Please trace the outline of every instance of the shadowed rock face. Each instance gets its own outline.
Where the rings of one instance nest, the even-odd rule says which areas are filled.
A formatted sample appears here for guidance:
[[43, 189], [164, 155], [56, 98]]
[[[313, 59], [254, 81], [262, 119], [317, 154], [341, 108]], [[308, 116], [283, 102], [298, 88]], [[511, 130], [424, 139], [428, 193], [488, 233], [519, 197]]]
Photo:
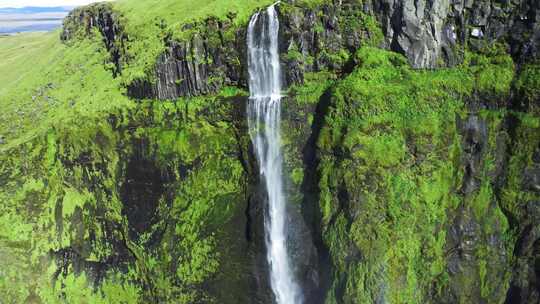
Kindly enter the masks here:
[[[540, 3], [535, 0], [498, 1], [398, 0], [370, 0], [360, 5], [357, 1], [335, 1], [309, 8], [295, 5], [295, 1], [288, 1], [279, 8], [280, 23], [280, 50], [285, 83], [289, 85], [304, 83], [305, 73], [329, 70], [341, 76], [348, 75], [355, 63], [352, 55], [373, 34], [362, 30], [365, 26], [346, 22], [359, 19], [363, 14], [374, 15], [383, 27], [382, 46], [405, 55], [414, 68], [433, 68], [457, 65], [462, 61], [461, 47], [466, 44], [474, 51], [486, 42], [504, 41], [509, 43], [511, 53], [516, 62], [522, 63], [538, 58], [540, 43]], [[526, 207], [522, 217], [506, 214], [519, 237], [514, 249], [514, 257], [510, 257], [503, 239], [503, 232], [498, 226], [489, 232], [482, 231], [482, 223], [474, 215], [468, 200], [479, 192], [487, 153], [495, 155], [495, 169], [488, 173], [495, 192], [499, 191], [506, 179], [508, 162], [512, 147], [518, 140], [511, 137], [513, 126], [505, 126], [495, 135], [491, 135], [490, 123], [474, 110], [468, 109], [473, 113], [456, 122], [460, 140], [460, 168], [464, 173], [457, 190], [464, 204], [451, 213], [446, 227], [446, 269], [449, 275], [448, 289], [432, 299], [435, 303], [455, 303], [460, 299], [470, 299], [471, 303], [482, 303], [477, 267], [477, 251], [482, 246], [491, 248], [493, 253], [487, 266], [499, 277], [511, 276], [510, 287], [493, 284], [496, 290], [491, 291], [497, 299], [506, 299], [506, 303], [537, 303], [540, 299], [540, 215], [537, 200], [518, 202]], [[166, 40], [166, 52], [159, 56], [153, 71], [155, 83], [144, 79], [136, 80], [127, 87], [128, 95], [133, 98], [170, 99], [211, 94], [226, 86], [246, 87], [246, 70], [245, 29], [234, 25], [232, 15], [230, 20], [207, 19], [184, 27], [191, 34], [181, 41]], [[318, 177], [317, 142], [329, 101], [327, 96], [317, 104], [298, 109], [292, 100], [284, 112], [285, 123], [301, 130], [299, 138], [294, 138], [294, 152], [300, 155], [307, 176], [300, 190], [290, 186], [289, 192], [301, 192], [300, 207], [290, 211], [297, 234], [292, 237], [298, 241], [294, 247], [297, 270], [309, 303], [323, 302], [327, 286], [333, 283], [339, 300], [347, 291], [340, 278], [330, 278], [331, 267], [321, 232]], [[247, 248], [245, 263], [250, 273], [249, 303], [270, 303], [272, 298], [264, 253], [263, 206], [266, 198], [258, 186], [253, 153], [247, 149], [242, 157], [249, 183], [245, 213], [237, 215], [240, 228], [230, 230], [235, 232], [246, 231], [239, 243]], [[123, 190], [127, 216], [133, 231], [144, 231], [152, 224], [156, 199], [163, 195], [163, 179], [151, 159], [139, 160], [133, 159], [128, 166]], [[75, 11], [66, 21], [62, 39], [67, 42], [82, 28], [88, 34], [92, 27], [98, 27], [119, 74], [121, 70], [122, 31], [110, 6], [102, 5], [86, 11]], [[522, 191], [540, 193], [540, 146], [526, 167], [519, 171]], [[362, 211], [355, 210], [346, 188], [335, 193], [348, 221]], [[349, 243], [345, 254], [347, 262], [362, 260], [362, 252]], [[384, 303], [384, 292], [380, 291], [376, 303]], [[490, 100], [481, 100], [478, 107], [487, 108]], [[307, 114], [314, 114], [313, 121], [308, 123]], [[350, 57], [333, 56], [343, 51]], [[237, 123], [246, 117], [232, 118]], [[298, 117], [301, 110], [307, 119]], [[495, 138], [495, 143], [488, 143], [490, 137]], [[143, 201], [151, 204], [142, 206]]]
[[[508, 294], [506, 304], [525, 303], [540, 303], [540, 201], [533, 200], [525, 203], [525, 216], [521, 220], [519, 225], [520, 231], [518, 241], [514, 250], [514, 254], [517, 260], [514, 271], [513, 279]], [[538, 149], [533, 156], [533, 164], [524, 170], [522, 185], [523, 189], [533, 192], [540, 193], [540, 159], [538, 159]]]
[[463, 194], [469, 194], [479, 189], [479, 184], [478, 177], [479, 177], [486, 146], [486, 140], [488, 136], [486, 122], [476, 115], [471, 115], [463, 122], [461, 122], [463, 141], [463, 159], [465, 170], [465, 174], [462, 189]]
[[540, 280], [540, 267], [539, 263], [540, 247], [540, 212], [539, 208], [540, 202], [534, 201], [527, 204], [527, 210], [528, 214], [523, 225], [524, 229], [521, 233], [515, 252], [517, 259], [514, 279], [508, 292], [506, 304], [523, 303], [538, 303], [540, 300], [540, 291], [538, 287]]
[[456, 46], [470, 40], [472, 46], [484, 40], [490, 41], [504, 39], [511, 42], [512, 55], [520, 60], [525, 60], [539, 55], [540, 39], [539, 3], [534, 0], [510, 1], [472, 1], [460, 0], [456, 1], [442, 0], [384, 0], [380, 1], [371, 1], [371, 8], [383, 26], [387, 47], [403, 54], [408, 58], [412, 66], [418, 68], [432, 68], [440, 66], [452, 66], [459, 62], [460, 53], [456, 51]]
[[[121, 189], [121, 195], [124, 207], [123, 211], [129, 221], [130, 235], [133, 239], [138, 239], [138, 236], [151, 228], [151, 226], [157, 222], [157, 210], [159, 203], [159, 199], [163, 196], [167, 182], [167, 174], [163, 173], [154, 163], [151, 156], [144, 157], [144, 152], [138, 151], [131, 158], [127, 164], [126, 177]], [[144, 146], [144, 141], [138, 142], [136, 146]]]

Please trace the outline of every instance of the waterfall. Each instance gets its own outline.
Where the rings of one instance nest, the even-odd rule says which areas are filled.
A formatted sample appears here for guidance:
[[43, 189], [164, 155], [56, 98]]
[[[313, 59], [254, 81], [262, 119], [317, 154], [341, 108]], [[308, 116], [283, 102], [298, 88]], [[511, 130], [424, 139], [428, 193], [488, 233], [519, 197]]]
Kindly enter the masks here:
[[250, 20], [247, 39], [248, 47], [248, 61], [250, 96], [248, 106], [248, 120], [251, 137], [260, 167], [260, 173], [268, 194], [268, 209], [265, 215], [265, 238], [267, 250], [267, 258], [270, 269], [270, 280], [272, 289], [278, 304], [297, 304], [302, 303], [302, 297], [300, 289], [294, 277], [287, 248], [287, 234], [286, 223], [287, 219], [286, 198], [283, 190], [282, 169], [282, 157], [280, 143], [281, 98], [281, 73], [278, 48], [279, 21], [273, 4], [264, 12], [256, 13]]

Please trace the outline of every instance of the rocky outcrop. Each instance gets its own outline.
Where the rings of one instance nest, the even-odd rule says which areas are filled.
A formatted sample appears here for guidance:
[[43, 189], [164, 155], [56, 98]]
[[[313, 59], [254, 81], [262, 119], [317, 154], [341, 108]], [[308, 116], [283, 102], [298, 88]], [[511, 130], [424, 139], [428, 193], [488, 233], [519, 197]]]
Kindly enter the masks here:
[[74, 10], [64, 19], [63, 28], [61, 35], [61, 40], [65, 42], [72, 40], [80, 35], [92, 35], [92, 30], [96, 29], [100, 32], [103, 38], [103, 42], [107, 50], [110, 54], [110, 61], [114, 64], [115, 68], [112, 73], [116, 76], [121, 72], [122, 57], [124, 46], [124, 40], [128, 38], [124, 33], [123, 28], [120, 23], [118, 14], [114, 11], [110, 3], [102, 2], [78, 8]]
[[155, 83], [153, 83], [145, 79], [136, 80], [128, 86], [128, 94], [135, 98], [173, 99], [184, 96], [196, 96], [216, 92], [224, 86], [245, 86], [244, 67], [240, 62], [245, 62], [245, 47], [244, 30], [235, 27], [232, 19], [222, 20], [215, 18], [206, 19], [202, 23], [186, 25], [184, 29], [186, 38], [181, 41], [168, 40], [166, 50], [157, 60], [154, 70]]
[[353, 54], [360, 46], [382, 37], [374, 19], [364, 13], [362, 5], [355, 1], [348, 1], [331, 4], [324, 4], [310, 8], [294, 3], [297, 1], [291, 1], [287, 4], [285, 3], [279, 6], [282, 21], [281, 34], [281, 45], [282, 58], [285, 66], [286, 80], [287, 84], [294, 84], [303, 83], [305, 73], [327, 70], [331, 70], [339, 72], [350, 72], [353, 64]]
[[371, 0], [369, 10], [375, 14], [382, 25], [385, 36], [385, 43], [388, 48], [403, 54], [408, 58], [412, 66], [416, 68], [433, 68], [443, 66], [452, 66], [460, 62], [461, 53], [460, 49], [465, 45], [472, 46], [489, 43], [499, 40], [510, 44], [512, 55], [519, 61], [526, 61], [540, 56], [540, 4], [535, 0], [500, 1], [496, 0], [485, 1], [463, 0], [452, 1], [446, 0], [408, 0], [404, 1], [392, 0]]

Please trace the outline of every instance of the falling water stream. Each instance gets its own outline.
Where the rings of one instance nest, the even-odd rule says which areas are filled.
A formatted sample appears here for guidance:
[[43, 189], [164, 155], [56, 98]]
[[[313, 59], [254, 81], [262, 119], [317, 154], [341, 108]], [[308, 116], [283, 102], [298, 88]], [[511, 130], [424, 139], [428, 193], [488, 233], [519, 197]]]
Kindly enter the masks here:
[[281, 100], [281, 71], [279, 58], [278, 45], [279, 22], [274, 4], [262, 12], [256, 13], [250, 20], [247, 39], [250, 96], [248, 106], [248, 121], [253, 144], [260, 167], [260, 173], [268, 194], [268, 209], [265, 215], [265, 238], [267, 250], [267, 258], [270, 269], [270, 280], [272, 289], [278, 304], [302, 304], [302, 294], [291, 269], [291, 263], [287, 246], [287, 225], [286, 197], [283, 190], [282, 169], [282, 156], [280, 144]]

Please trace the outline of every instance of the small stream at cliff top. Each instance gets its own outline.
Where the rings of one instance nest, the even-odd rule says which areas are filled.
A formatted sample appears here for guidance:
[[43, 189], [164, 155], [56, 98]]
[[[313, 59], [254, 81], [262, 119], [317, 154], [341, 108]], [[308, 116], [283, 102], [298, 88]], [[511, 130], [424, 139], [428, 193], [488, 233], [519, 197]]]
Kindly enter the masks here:
[[287, 219], [286, 198], [283, 188], [281, 140], [280, 135], [281, 111], [281, 94], [282, 88], [278, 44], [279, 21], [274, 4], [263, 11], [252, 16], [249, 24], [247, 37], [248, 51], [248, 61], [250, 96], [247, 110], [250, 133], [260, 167], [260, 173], [268, 194], [268, 206], [264, 219], [267, 258], [270, 269], [270, 280], [272, 289], [278, 304], [302, 304], [302, 293], [294, 277], [287, 245]]

